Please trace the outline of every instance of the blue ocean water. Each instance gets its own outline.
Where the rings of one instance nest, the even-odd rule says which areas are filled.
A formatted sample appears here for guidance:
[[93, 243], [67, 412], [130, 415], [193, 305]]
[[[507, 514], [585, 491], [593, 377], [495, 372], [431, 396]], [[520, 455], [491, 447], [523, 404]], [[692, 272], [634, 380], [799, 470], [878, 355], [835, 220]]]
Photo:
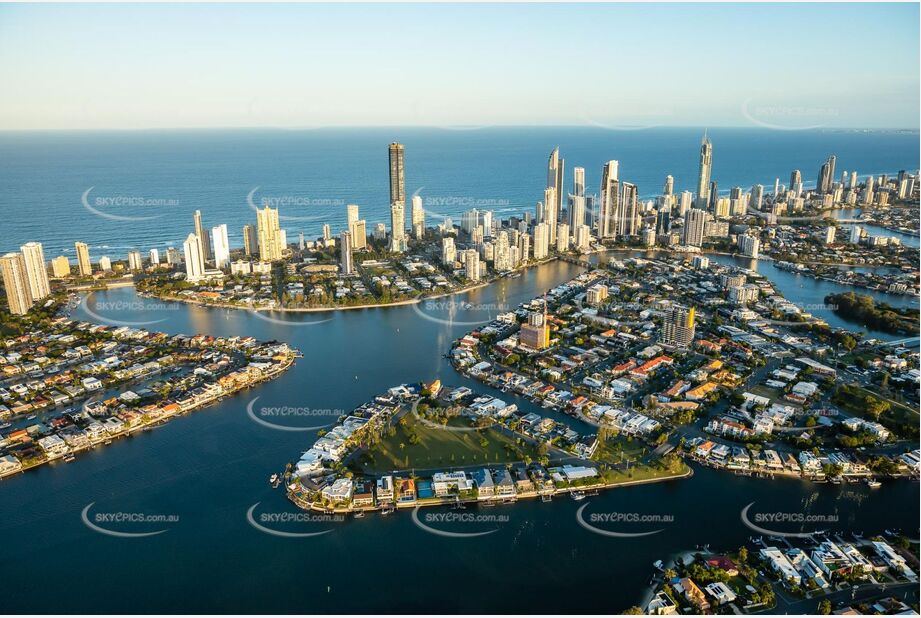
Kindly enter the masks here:
[[[331, 223], [334, 233], [344, 226], [346, 204], [357, 203], [370, 229], [389, 218], [387, 145], [393, 140], [406, 144], [406, 193], [422, 195], [428, 212], [455, 217], [478, 203], [507, 216], [534, 207], [546, 183], [546, 160], [553, 146], [559, 146], [566, 163], [566, 186], [570, 186], [573, 166], [585, 167], [587, 190], [597, 192], [603, 162], [618, 159], [622, 178], [636, 183], [644, 197], [659, 194], [666, 174], [674, 175], [676, 190], [693, 190], [697, 171], [697, 154], [703, 128], [658, 128], [638, 131], [568, 128], [491, 128], [465, 131], [421, 128], [370, 128], [303, 130], [199, 130], [165, 131], [0, 133], [0, 215], [3, 221], [3, 251], [31, 240], [43, 241], [47, 258], [61, 253], [73, 255], [73, 241], [89, 242], [92, 256], [124, 257], [129, 249], [178, 247], [192, 228], [193, 211], [201, 208], [206, 226], [228, 223], [232, 246], [242, 246], [242, 224], [256, 221], [247, 197], [258, 207], [265, 198], [283, 200], [279, 209], [290, 242], [302, 231], [308, 238], [320, 235], [323, 222]], [[714, 146], [714, 178], [722, 190], [759, 183], [772, 187], [775, 177], [787, 183], [791, 169], [802, 169], [804, 180], [813, 182], [821, 163], [831, 153], [838, 155], [838, 172], [855, 169], [862, 175], [919, 169], [918, 131], [784, 131], [726, 128], [709, 130]], [[140, 221], [100, 217], [83, 206], [83, 195], [92, 208], [117, 217], [156, 217]]]

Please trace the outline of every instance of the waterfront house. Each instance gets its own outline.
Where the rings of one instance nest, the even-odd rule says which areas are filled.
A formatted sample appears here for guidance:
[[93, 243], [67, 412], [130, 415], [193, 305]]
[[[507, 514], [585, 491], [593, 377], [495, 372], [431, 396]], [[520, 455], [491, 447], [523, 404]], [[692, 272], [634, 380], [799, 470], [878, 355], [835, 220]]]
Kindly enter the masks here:
[[2, 455], [0, 458], [0, 476], [10, 474], [18, 471], [22, 469], [22, 463], [14, 455]]
[[674, 585], [675, 591], [684, 595], [685, 599], [693, 606], [702, 611], [709, 609], [710, 605], [701, 589], [689, 578], [684, 578]]
[[59, 436], [55, 434], [38, 439], [38, 446], [42, 449], [49, 460], [60, 458], [68, 454], [70, 450], [65, 441]]
[[706, 592], [715, 600], [715, 605], [721, 605], [735, 601], [736, 595], [725, 583], [718, 581], [708, 584], [705, 588]]
[[489, 499], [495, 497], [496, 493], [495, 484], [492, 475], [488, 469], [485, 468], [472, 471], [473, 480], [476, 486], [478, 499]]
[[370, 481], [355, 481], [354, 484], [352, 498], [352, 507], [372, 507], [374, 503], [374, 497], [373, 490], [374, 484]]
[[352, 480], [347, 478], [339, 478], [329, 485], [323, 488], [321, 493], [324, 498], [334, 503], [342, 503], [347, 502], [352, 498], [353, 489]]
[[513, 481], [508, 469], [503, 467], [497, 471], [495, 484], [497, 497], [505, 498], [514, 497], [517, 495], [514, 481]]
[[704, 560], [708, 567], [713, 568], [720, 569], [726, 572], [730, 577], [734, 577], [738, 575], [738, 567], [731, 559], [726, 556], [714, 556]]
[[398, 489], [397, 498], [398, 502], [403, 503], [415, 503], [416, 499], [416, 485], [414, 479], [410, 478], [399, 478], [399, 477], [394, 480]]
[[442, 498], [457, 494], [461, 492], [472, 490], [472, 481], [468, 479], [465, 473], [461, 471], [444, 473], [440, 472], [433, 475], [432, 480], [433, 489], [436, 497]]
[[905, 558], [899, 554], [887, 543], [883, 541], [873, 541], [873, 547], [877, 553], [889, 567], [894, 574], [903, 576], [913, 580], [917, 577], [915, 574], [908, 566]]
[[800, 585], [801, 581], [801, 577], [799, 573], [787, 557], [776, 547], [767, 547], [761, 549], [759, 553], [762, 559], [766, 560], [774, 571], [780, 574], [783, 581], [795, 585]]
[[394, 495], [394, 484], [393, 477], [389, 475], [377, 479], [376, 488], [377, 499], [380, 504], [389, 503], [393, 501]]
[[820, 589], [828, 589], [830, 585], [820, 567], [800, 548], [794, 548], [787, 551], [787, 556], [790, 561], [802, 574], [806, 578], [813, 581]]
[[646, 615], [655, 615], [659, 616], [668, 615], [674, 615], [678, 613], [676, 603], [663, 591], [659, 591], [652, 599], [647, 606], [646, 611]]

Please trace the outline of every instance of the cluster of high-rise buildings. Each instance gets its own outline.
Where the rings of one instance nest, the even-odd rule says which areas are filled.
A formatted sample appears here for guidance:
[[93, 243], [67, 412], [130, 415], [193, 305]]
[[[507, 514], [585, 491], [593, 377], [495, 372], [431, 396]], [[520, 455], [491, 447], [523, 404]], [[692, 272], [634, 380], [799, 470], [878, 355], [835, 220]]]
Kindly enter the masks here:
[[41, 243], [35, 242], [28, 242], [21, 247], [19, 252], [10, 252], [0, 257], [0, 268], [10, 312], [15, 315], [21, 315], [27, 313], [35, 303], [51, 295], [49, 279]]

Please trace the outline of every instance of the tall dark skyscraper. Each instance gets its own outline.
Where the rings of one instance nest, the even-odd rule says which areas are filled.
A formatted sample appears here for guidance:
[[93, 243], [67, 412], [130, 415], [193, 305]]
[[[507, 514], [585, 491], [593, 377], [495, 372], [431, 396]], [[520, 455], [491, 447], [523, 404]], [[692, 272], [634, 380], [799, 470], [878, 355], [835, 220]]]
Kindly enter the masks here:
[[831, 192], [834, 182], [835, 174], [836, 156], [832, 154], [823, 164], [820, 169], [817, 181], [817, 192], [822, 194]]
[[699, 165], [699, 171], [697, 189], [697, 208], [706, 208], [710, 202], [710, 183], [712, 168], [712, 144], [709, 139], [706, 131], [701, 142]]
[[555, 206], [554, 211], [558, 218], [562, 210], [563, 202], [564, 161], [559, 155], [559, 146], [551, 152], [548, 161], [547, 188], [555, 189]]
[[405, 204], [404, 154], [404, 145], [397, 143], [391, 143], [389, 147], [390, 183], [390, 201], [391, 205], [395, 203]]

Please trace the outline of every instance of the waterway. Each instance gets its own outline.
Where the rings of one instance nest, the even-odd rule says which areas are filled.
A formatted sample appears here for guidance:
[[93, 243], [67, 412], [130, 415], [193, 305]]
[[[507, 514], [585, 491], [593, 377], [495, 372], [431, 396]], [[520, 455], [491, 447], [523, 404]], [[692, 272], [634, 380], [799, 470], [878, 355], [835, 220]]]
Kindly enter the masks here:
[[[735, 548], [753, 534], [740, 520], [741, 509], [755, 501], [753, 512], [807, 512], [838, 517], [832, 528], [873, 531], [896, 527], [917, 538], [919, 484], [900, 480], [871, 491], [863, 485], [815, 485], [797, 480], [768, 480], [739, 477], [703, 468], [687, 480], [612, 490], [578, 503], [565, 499], [468, 510], [462, 513], [491, 516], [498, 521], [441, 523], [420, 519], [427, 525], [458, 532], [494, 532], [478, 537], [448, 538], [422, 531], [407, 512], [335, 523], [272, 521], [299, 513], [266, 479], [312, 444], [316, 432], [280, 431], [256, 423], [247, 415], [247, 403], [258, 396], [257, 406], [286, 406], [318, 411], [352, 408], [395, 384], [432, 378], [489, 391], [487, 387], [460, 379], [444, 357], [453, 341], [477, 323], [573, 277], [580, 269], [559, 261], [441, 303], [312, 315], [275, 314], [282, 324], [246, 312], [137, 299], [131, 287], [94, 294], [86, 301], [94, 312], [113, 320], [151, 320], [149, 328], [185, 334], [243, 335], [288, 341], [305, 354], [283, 377], [150, 431], [83, 455], [71, 464], [57, 463], [0, 482], [0, 545], [5, 568], [0, 587], [5, 612], [190, 612], [284, 613], [493, 612], [616, 612], [640, 601], [656, 560], [703, 543]], [[593, 525], [619, 532], [660, 532], [640, 538], [613, 538], [592, 533], [576, 523], [576, 512], [583, 505], [586, 522], [594, 514], [671, 516], [671, 523]], [[265, 527], [288, 532], [330, 532], [314, 537], [284, 538], [255, 529], [245, 515], [256, 503], [253, 519]], [[121, 538], [94, 531], [80, 517], [85, 508], [90, 524], [118, 532], [161, 532], [153, 536]], [[278, 421], [289, 426], [317, 425], [317, 417], [291, 417]], [[151, 515], [174, 517], [156, 522], [111, 521]], [[137, 313], [137, 302], [147, 303], [145, 312]]]

